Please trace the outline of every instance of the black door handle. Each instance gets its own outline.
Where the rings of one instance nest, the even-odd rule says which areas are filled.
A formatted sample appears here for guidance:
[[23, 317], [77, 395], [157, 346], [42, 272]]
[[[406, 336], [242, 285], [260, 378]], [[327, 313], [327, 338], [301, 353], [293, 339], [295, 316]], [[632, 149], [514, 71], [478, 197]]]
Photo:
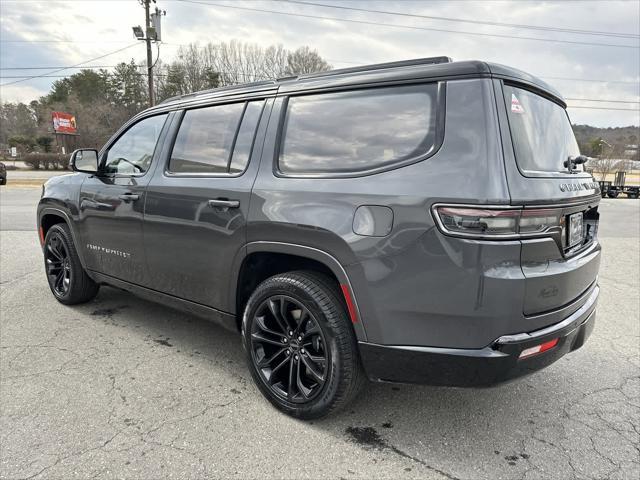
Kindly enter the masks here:
[[208, 200], [208, 205], [211, 207], [236, 208], [237, 208], [241, 205], [239, 200], [217, 199], [211, 199], [213, 200]]
[[136, 201], [139, 199], [140, 195], [136, 194], [126, 193], [127, 194], [123, 194], [119, 195], [119, 199], [123, 200], [125, 202]]

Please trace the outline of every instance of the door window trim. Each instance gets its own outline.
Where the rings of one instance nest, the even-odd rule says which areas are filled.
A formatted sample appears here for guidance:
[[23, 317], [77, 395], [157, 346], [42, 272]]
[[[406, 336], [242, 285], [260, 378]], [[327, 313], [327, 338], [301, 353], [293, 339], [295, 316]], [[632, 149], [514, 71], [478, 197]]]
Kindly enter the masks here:
[[[428, 82], [422, 81], [410, 81], [397, 83], [386, 83], [378, 85], [333, 90], [305, 92], [298, 94], [278, 95], [284, 98], [278, 120], [278, 128], [275, 143], [273, 163], [272, 169], [274, 176], [282, 178], [355, 178], [368, 176], [405, 167], [425, 160], [436, 154], [440, 149], [444, 141], [446, 110], [446, 81], [432, 81]], [[387, 165], [353, 172], [327, 172], [305, 173], [288, 173], [280, 170], [280, 158], [286, 131], [286, 118], [288, 110], [288, 102], [290, 98], [297, 97], [335, 93], [364, 91], [376, 89], [400, 87], [411, 85], [430, 85], [437, 84], [435, 108], [436, 115], [435, 122], [435, 135], [433, 145], [423, 154]]]
[[[234, 101], [194, 106], [189, 108], [183, 108], [177, 111], [176, 125], [174, 131], [170, 132], [170, 135], [168, 139], [169, 147], [163, 170], [163, 176], [170, 178], [234, 178], [241, 177], [248, 170], [255, 145], [259, 128], [262, 121], [267, 103], [267, 97], [252, 98], [234, 99]], [[171, 159], [177, 138], [185, 116], [187, 111], [214, 107], [219, 106], [237, 104], [243, 104], [243, 107], [239, 122], [236, 127], [227, 162], [227, 168], [230, 169], [235, 151], [236, 142], [245, 117], [245, 114], [249, 103], [261, 101], [262, 105], [259, 118], [255, 128], [247, 163], [242, 171], [233, 173], [229, 172], [225, 173], [221, 172], [214, 173], [210, 172], [173, 172], [169, 170]]]
[[[121, 128], [109, 141], [101, 151], [99, 155], [99, 168], [97, 176], [104, 178], [140, 178], [144, 177], [151, 172], [152, 168], [155, 164], [160, 151], [159, 148], [164, 142], [164, 137], [170, 124], [169, 120], [171, 115], [170, 111], [156, 112], [152, 114], [132, 119]], [[108, 154], [110, 150], [116, 142], [134, 126], [144, 120], [162, 115], [165, 115], [166, 117], [155, 144], [151, 162], [148, 169], [145, 172], [128, 174], [124, 173], [100, 173], [106, 162]]]

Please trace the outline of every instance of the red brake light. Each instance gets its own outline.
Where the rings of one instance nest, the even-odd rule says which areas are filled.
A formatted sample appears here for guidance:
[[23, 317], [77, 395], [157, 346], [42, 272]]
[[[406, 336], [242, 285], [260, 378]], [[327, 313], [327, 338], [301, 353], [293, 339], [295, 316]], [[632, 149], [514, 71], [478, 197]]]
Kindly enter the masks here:
[[563, 215], [561, 209], [534, 209], [530, 210], [519, 208], [487, 208], [471, 206], [435, 206], [434, 215], [440, 228], [444, 233], [456, 236], [486, 238], [519, 238], [523, 236], [539, 235], [547, 232], [555, 228], [562, 228]]

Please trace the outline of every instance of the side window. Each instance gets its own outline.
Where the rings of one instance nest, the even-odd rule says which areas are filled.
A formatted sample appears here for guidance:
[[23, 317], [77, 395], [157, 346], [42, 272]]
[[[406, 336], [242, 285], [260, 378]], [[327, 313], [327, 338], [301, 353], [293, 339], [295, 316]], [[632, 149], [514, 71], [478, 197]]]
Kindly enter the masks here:
[[256, 129], [264, 101], [223, 105], [187, 110], [178, 131], [169, 163], [168, 170], [173, 173], [238, 173], [243, 171], [247, 165]]
[[436, 131], [437, 84], [414, 85], [292, 97], [288, 100], [278, 166], [281, 172], [290, 174], [345, 173], [356, 173], [407, 161], [426, 154], [435, 146]]
[[118, 174], [141, 174], [146, 172], [150, 167], [154, 152], [159, 136], [167, 117], [167, 113], [143, 119], [133, 125], [121, 136], [116, 141], [108, 150], [103, 168], [105, 173]]
[[239, 173], [245, 170], [249, 160], [251, 153], [255, 137], [256, 129], [260, 119], [265, 101], [255, 101], [247, 104], [243, 118], [236, 140], [232, 157], [230, 164], [230, 173]]

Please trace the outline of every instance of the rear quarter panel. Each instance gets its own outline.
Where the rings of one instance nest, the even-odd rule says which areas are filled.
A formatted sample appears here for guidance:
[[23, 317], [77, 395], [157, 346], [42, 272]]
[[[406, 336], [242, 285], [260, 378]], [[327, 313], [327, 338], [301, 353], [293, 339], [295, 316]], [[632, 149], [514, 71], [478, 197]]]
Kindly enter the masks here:
[[[267, 241], [290, 243], [313, 247], [331, 254], [345, 267], [351, 280], [368, 340], [380, 343], [447, 345], [454, 331], [460, 333], [459, 345], [471, 345], [476, 332], [464, 330], [448, 321], [456, 315], [463, 318], [478, 317], [474, 327], [479, 331], [486, 328], [476, 310], [481, 307], [484, 295], [499, 289], [500, 279], [491, 280], [492, 262], [512, 262], [514, 275], [523, 276], [519, 266], [520, 244], [516, 241], [508, 253], [495, 254], [472, 242], [444, 238], [437, 232], [430, 210], [432, 204], [438, 202], [509, 204], [509, 198], [502, 159], [493, 89], [489, 79], [447, 81], [444, 143], [434, 155], [418, 163], [372, 175], [350, 178], [303, 178], [279, 177], [274, 172], [278, 123], [283, 107], [283, 98], [277, 98], [272, 114], [258, 177], [254, 186], [249, 216], [248, 241]], [[356, 235], [352, 227], [355, 210], [362, 205], [381, 205], [393, 209], [393, 228], [384, 238]], [[485, 305], [485, 321], [492, 321], [495, 312]], [[442, 304], [450, 300], [452, 304], [448, 315], [442, 315]], [[479, 253], [490, 259], [488, 266], [478, 261]], [[521, 313], [521, 291], [518, 307]]]

